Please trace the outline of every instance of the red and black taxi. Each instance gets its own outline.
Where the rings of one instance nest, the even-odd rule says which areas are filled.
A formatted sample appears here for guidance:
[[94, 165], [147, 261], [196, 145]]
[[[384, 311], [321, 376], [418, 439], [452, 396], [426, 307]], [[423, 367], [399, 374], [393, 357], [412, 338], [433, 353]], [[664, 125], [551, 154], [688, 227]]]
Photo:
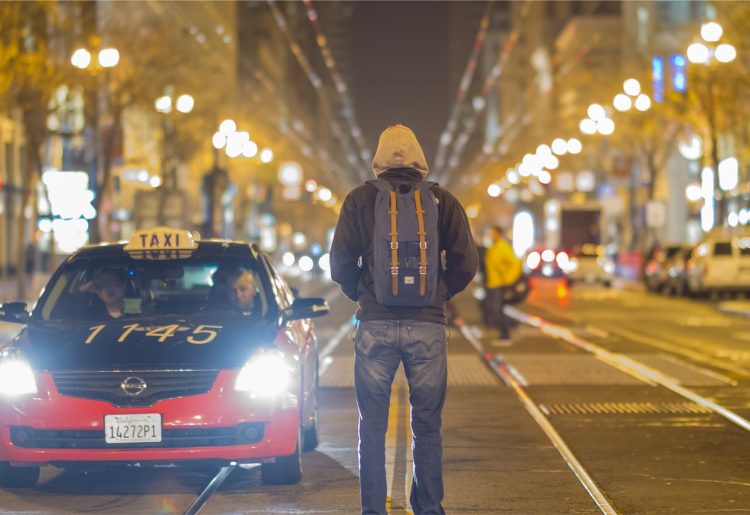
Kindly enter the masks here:
[[30, 313], [23, 302], [0, 305], [0, 320], [25, 323], [23, 330], [0, 352], [0, 487], [34, 487], [43, 464], [73, 469], [91, 469], [112, 465], [261, 463], [263, 481], [269, 484], [291, 484], [301, 480], [301, 452], [317, 447], [317, 342], [310, 319], [328, 313], [326, 300], [296, 297], [257, 245], [221, 240], [201, 241], [196, 233], [162, 227], [135, 233], [129, 242], [86, 247], [73, 254], [57, 269]]

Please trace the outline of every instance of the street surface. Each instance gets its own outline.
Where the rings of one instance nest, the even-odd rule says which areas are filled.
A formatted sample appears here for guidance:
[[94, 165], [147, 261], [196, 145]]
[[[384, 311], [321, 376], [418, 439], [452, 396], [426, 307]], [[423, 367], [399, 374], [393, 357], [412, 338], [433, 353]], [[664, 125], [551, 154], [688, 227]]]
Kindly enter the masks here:
[[[544, 282], [511, 314], [522, 322], [509, 343], [498, 341], [494, 331], [481, 327], [476, 302], [469, 291], [455, 302], [463, 323], [451, 331], [449, 347], [449, 392], [444, 414], [445, 509], [449, 513], [496, 514], [613, 513], [750, 513], [750, 426], [742, 427], [750, 417], [750, 320], [721, 313], [712, 303], [666, 297], [634, 291], [577, 285], [569, 291]], [[358, 513], [356, 410], [353, 388], [352, 306], [330, 282], [318, 280], [299, 285], [302, 296], [326, 296], [331, 304], [331, 315], [317, 321], [321, 358], [321, 446], [304, 456], [304, 478], [298, 486], [262, 486], [258, 468], [236, 469], [202, 508], [201, 513]], [[17, 489], [0, 492], [0, 513], [183, 513], [208, 483], [216, 470], [138, 469], [79, 475], [46, 467], [36, 490]], [[407, 385], [400, 375], [393, 390], [386, 462], [393, 514], [406, 512], [410, 473]]]

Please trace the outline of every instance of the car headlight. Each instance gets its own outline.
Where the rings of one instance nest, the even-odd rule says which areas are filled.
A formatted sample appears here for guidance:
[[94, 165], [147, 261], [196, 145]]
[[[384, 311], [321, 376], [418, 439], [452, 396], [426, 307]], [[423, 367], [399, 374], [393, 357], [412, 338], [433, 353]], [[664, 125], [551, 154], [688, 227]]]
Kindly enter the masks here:
[[249, 393], [254, 396], [270, 398], [284, 392], [292, 383], [293, 367], [280, 351], [273, 349], [262, 349], [257, 351], [240, 371], [235, 382], [235, 390]]
[[0, 395], [6, 397], [14, 397], [37, 393], [37, 388], [34, 373], [31, 367], [25, 360], [16, 357], [0, 359]]

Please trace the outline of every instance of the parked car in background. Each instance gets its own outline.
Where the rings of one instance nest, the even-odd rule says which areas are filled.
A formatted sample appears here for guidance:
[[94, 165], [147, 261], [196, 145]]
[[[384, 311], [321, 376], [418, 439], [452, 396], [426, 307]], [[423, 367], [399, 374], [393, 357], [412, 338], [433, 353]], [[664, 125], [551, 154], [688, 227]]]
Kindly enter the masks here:
[[662, 291], [671, 295], [681, 296], [687, 293], [687, 265], [695, 246], [685, 245], [679, 248], [671, 257], [665, 261], [664, 265], [666, 269], [666, 280], [664, 285]]
[[644, 270], [644, 279], [647, 290], [654, 292], [660, 292], [667, 285], [669, 263], [680, 250], [684, 248], [684, 245], [670, 245], [662, 247], [660, 246], [654, 249], [647, 261]]
[[687, 264], [687, 290], [690, 295], [702, 295], [721, 292], [734, 291], [750, 291], [750, 236], [728, 238], [710, 238], [698, 245], [693, 252]]
[[585, 244], [570, 259], [569, 273], [569, 281], [593, 283], [599, 283], [610, 287], [615, 270], [615, 265], [613, 260], [605, 254], [603, 245]]

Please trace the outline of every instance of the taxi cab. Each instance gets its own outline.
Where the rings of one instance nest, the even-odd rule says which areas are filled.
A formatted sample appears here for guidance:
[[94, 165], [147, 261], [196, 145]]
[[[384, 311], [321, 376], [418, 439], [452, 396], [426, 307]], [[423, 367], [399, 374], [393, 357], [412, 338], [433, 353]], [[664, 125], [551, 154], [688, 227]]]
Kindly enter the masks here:
[[263, 481], [268, 484], [294, 484], [301, 479], [301, 452], [317, 447], [317, 344], [311, 319], [329, 312], [325, 299], [296, 297], [257, 245], [223, 240], [200, 240], [198, 233], [162, 227], [135, 233], [129, 242], [85, 247], [68, 258], [53, 275], [31, 311], [22, 302], [0, 305], [0, 319], [26, 324], [20, 333], [0, 352], [0, 487], [35, 487], [42, 466], [49, 465], [77, 470], [106, 469], [112, 465], [154, 465], [260, 463]]

